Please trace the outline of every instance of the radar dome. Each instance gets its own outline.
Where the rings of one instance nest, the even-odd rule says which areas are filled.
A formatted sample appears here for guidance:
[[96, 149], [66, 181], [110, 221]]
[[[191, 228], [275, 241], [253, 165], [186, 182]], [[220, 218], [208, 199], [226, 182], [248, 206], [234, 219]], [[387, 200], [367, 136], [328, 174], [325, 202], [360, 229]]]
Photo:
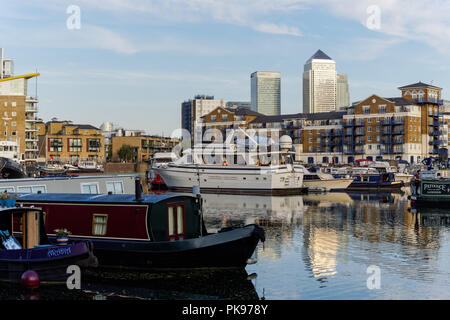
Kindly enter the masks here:
[[284, 135], [280, 137], [280, 149], [283, 150], [291, 150], [292, 146], [292, 139], [291, 137], [287, 135]]

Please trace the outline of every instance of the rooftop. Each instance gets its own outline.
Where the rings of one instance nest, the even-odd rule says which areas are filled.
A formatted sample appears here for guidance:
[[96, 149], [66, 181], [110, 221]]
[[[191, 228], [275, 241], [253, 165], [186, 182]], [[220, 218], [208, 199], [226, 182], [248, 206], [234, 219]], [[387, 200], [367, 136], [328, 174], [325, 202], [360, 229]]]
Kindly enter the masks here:
[[332, 60], [332, 58], [331, 58], [321, 50], [319, 49], [309, 60], [308, 58], [308, 62], [310, 60], [316, 59], [327, 60]]
[[412, 84], [400, 87], [397, 89], [401, 89], [418, 88], [431, 88], [442, 89], [442, 88], [428, 84], [424, 83], [419, 81], [419, 82]]

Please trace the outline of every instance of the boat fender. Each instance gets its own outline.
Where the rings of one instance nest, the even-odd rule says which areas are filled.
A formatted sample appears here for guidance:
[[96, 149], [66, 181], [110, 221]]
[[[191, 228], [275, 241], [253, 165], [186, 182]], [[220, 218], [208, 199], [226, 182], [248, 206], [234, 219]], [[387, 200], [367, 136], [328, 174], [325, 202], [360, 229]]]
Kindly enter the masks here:
[[263, 228], [259, 226], [255, 225], [255, 230], [254, 228], [253, 235], [254, 235], [259, 238], [262, 242], [265, 242], [265, 232]]
[[222, 163], [222, 166], [228, 166], [228, 163], [225, 159]]

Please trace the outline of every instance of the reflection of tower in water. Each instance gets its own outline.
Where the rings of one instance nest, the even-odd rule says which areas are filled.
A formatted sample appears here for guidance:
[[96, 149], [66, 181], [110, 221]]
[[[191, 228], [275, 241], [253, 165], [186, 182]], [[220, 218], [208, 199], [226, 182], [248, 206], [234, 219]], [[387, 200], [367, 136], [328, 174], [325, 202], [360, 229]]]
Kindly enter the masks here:
[[346, 207], [338, 206], [322, 207], [312, 206], [305, 210], [303, 218], [304, 257], [305, 263], [311, 270], [315, 278], [321, 279], [337, 274], [337, 256], [338, 252], [347, 242], [345, 235], [341, 232], [342, 226], [342, 216], [339, 214], [348, 209]]

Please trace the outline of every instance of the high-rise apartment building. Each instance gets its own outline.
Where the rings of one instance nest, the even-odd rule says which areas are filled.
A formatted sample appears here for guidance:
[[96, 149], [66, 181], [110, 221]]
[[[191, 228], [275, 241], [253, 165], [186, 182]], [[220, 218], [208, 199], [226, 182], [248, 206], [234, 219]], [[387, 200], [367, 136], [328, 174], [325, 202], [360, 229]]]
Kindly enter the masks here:
[[281, 111], [281, 99], [280, 95], [281, 89], [281, 83], [280, 72], [264, 72], [258, 71], [251, 74], [251, 110], [266, 115], [280, 115]]
[[0, 143], [0, 155], [17, 160], [26, 166], [32, 166], [36, 164], [38, 150], [35, 124], [38, 120], [36, 116], [38, 100], [36, 96], [32, 96], [28, 89], [28, 80], [35, 77], [39, 76], [39, 73], [14, 76], [13, 71], [13, 60], [3, 56], [3, 49], [0, 48]]
[[218, 100], [214, 99], [214, 96], [200, 95], [196, 95], [194, 98], [183, 102], [181, 106], [181, 125], [182, 129], [186, 129], [193, 135], [196, 127], [199, 127], [200, 118], [213, 110], [218, 107], [226, 107], [226, 101], [222, 100]]
[[337, 74], [337, 81], [336, 86], [337, 84], [336, 97], [336, 110], [339, 111], [343, 108], [349, 106], [350, 104], [350, 98], [348, 80], [348, 76], [345, 74]]
[[320, 50], [319, 50], [304, 64], [303, 81], [303, 112], [307, 113], [328, 112], [336, 110], [336, 100], [337, 78], [335, 62], [330, 57]]

